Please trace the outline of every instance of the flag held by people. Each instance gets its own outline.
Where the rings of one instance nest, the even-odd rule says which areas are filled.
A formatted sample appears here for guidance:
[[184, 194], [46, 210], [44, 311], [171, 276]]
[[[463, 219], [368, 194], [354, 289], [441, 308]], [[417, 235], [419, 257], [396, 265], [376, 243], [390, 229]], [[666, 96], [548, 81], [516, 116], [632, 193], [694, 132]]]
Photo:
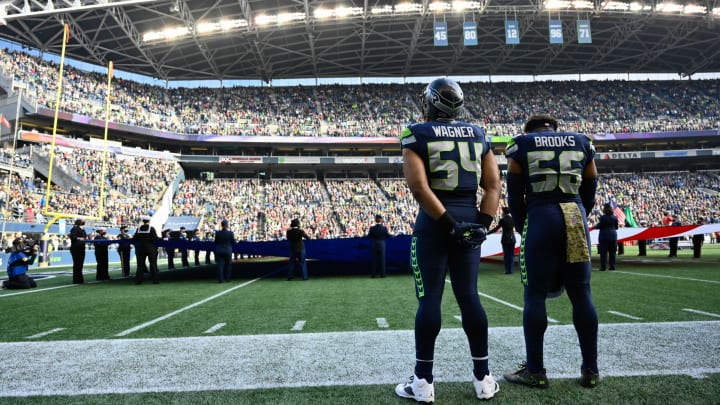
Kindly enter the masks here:
[[614, 199], [610, 199], [610, 203], [613, 210], [613, 212], [618, 219], [619, 223], [622, 227], [625, 223], [626, 216], [622, 209], [617, 205], [615, 200]]
[[0, 123], [9, 129], [11, 128], [11, 126], [9, 122], [4, 116], [0, 114]]

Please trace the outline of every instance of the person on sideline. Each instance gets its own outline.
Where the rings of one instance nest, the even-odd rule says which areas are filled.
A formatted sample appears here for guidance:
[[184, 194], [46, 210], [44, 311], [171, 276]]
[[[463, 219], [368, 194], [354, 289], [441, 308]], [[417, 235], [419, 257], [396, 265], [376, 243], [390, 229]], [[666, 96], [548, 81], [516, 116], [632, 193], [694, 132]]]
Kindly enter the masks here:
[[94, 253], [96, 260], [96, 281], [103, 281], [110, 280], [109, 271], [108, 243], [101, 242], [108, 240], [106, 233], [106, 228], [102, 227], [96, 230], [96, 234], [93, 240], [96, 241], [100, 241], [100, 243], [94, 243]]
[[35, 280], [27, 275], [29, 268], [34, 262], [39, 250], [39, 245], [35, 244], [32, 246], [26, 246], [24, 238], [15, 238], [11, 245], [11, 253], [8, 258], [7, 273], [9, 278], [2, 285], [2, 289], [26, 289], [38, 287]]
[[[468, 341], [473, 369], [470, 377], [478, 399], [491, 399], [500, 389], [490, 371], [488, 364], [488, 323], [486, 314], [478, 295], [477, 279], [481, 256], [480, 248], [499, 205], [501, 182], [497, 161], [483, 130], [478, 126], [458, 120], [464, 112], [464, 97], [461, 87], [453, 80], [441, 78], [430, 82], [421, 94], [424, 122], [409, 125], [400, 135], [405, 179], [419, 208], [411, 241], [411, 260], [418, 306], [415, 318], [415, 371], [407, 382], [396, 385], [395, 391], [398, 396], [422, 402], [433, 402], [435, 398], [433, 369], [435, 344], [441, 328], [441, 301], [448, 274], [454, 295], [460, 309], [462, 325]], [[484, 190], [478, 206], [477, 196], [479, 187]]]
[[118, 244], [117, 250], [120, 257], [122, 275], [125, 277], [130, 277], [131, 242], [131, 237], [129, 234], [127, 225], [122, 225], [120, 228], [120, 232], [117, 236], [117, 239], [121, 241]]
[[371, 249], [371, 277], [374, 278], [378, 275], [383, 278], [386, 277], [386, 251], [385, 240], [391, 237], [391, 236], [387, 228], [384, 224], [384, 220], [381, 214], [377, 214], [375, 217], [375, 224], [370, 227], [365, 237], [366, 239], [370, 239], [372, 244]]
[[84, 228], [85, 226], [85, 221], [79, 218], [75, 220], [74, 224], [69, 233], [69, 238], [71, 243], [70, 248], [73, 264], [73, 284], [84, 284], [83, 268], [86, 251], [85, 242], [88, 236]]
[[495, 233], [498, 229], [502, 229], [501, 244], [503, 249], [504, 259], [505, 274], [513, 274], [514, 268], [514, 257], [516, 241], [515, 236], [514, 222], [508, 207], [502, 207], [502, 217], [497, 226], [490, 230], [489, 234]]
[[188, 257], [188, 249], [186, 243], [183, 243], [188, 241], [188, 237], [186, 228], [184, 226], [180, 226], [178, 234], [178, 240], [183, 241], [182, 247], [178, 248], [181, 258], [181, 263], [183, 268], [190, 268]]
[[158, 250], [155, 244], [160, 239], [155, 228], [150, 225], [151, 216], [143, 216], [141, 219], [142, 223], [135, 233], [132, 238], [135, 245], [136, 259], [137, 270], [136, 268], [135, 284], [143, 284], [144, 274], [147, 271], [146, 258], [148, 262], [153, 284], [158, 284], [159, 280], [157, 264]]
[[[639, 251], [638, 256], [647, 256], [647, 240], [642, 239], [637, 242]], [[647, 221], [643, 219], [643, 220], [640, 221], [640, 227], [644, 227], [643, 228], [647, 227]]]
[[600, 258], [600, 271], [605, 271], [609, 266], [609, 270], [615, 270], [616, 266], [616, 249], [618, 245], [617, 237], [618, 219], [614, 214], [613, 208], [610, 203], [605, 203], [603, 207], [603, 215], [601, 215], [595, 228], [598, 229], [598, 251]]
[[[677, 258], [678, 247], [679, 243], [679, 237], [675, 236], [668, 239], [669, 243], [669, 253], [668, 257], [673, 258]], [[680, 226], [682, 225], [679, 219], [676, 215], [672, 215], [672, 221], [670, 226]]]
[[290, 227], [286, 232], [286, 237], [289, 242], [290, 255], [289, 259], [287, 280], [292, 280], [294, 274], [297, 270], [301, 271], [303, 281], [308, 279], [305, 247], [303, 239], [311, 239], [300, 226], [300, 222], [299, 219], [292, 219]]
[[227, 220], [221, 220], [221, 229], [216, 232], [214, 240], [215, 244], [215, 254], [217, 269], [217, 279], [219, 283], [230, 282], [232, 278], [232, 256], [235, 239], [234, 233], [229, 228], [229, 224]]
[[[704, 244], [705, 235], [700, 233], [701, 234], [696, 234], [692, 235], [693, 257], [697, 259], [701, 258], [701, 253], [703, 242]], [[697, 220], [696, 225], [704, 225], [704, 221], [702, 218]]]
[[546, 299], [559, 296], [565, 288], [572, 305], [573, 322], [579, 341], [582, 357], [580, 385], [591, 388], [600, 382], [597, 360], [598, 319], [591, 295], [590, 283], [591, 269], [591, 245], [586, 216], [594, 207], [597, 184], [597, 171], [594, 160], [595, 152], [591, 139], [585, 135], [569, 132], [557, 132], [558, 122], [548, 115], [533, 115], [524, 126], [524, 134], [515, 137], [508, 142], [505, 152], [508, 166], [507, 184], [508, 204], [515, 221], [516, 230], [522, 233], [520, 256], [522, 282], [524, 286], [523, 326], [527, 360], [521, 363], [516, 371], [503, 375], [507, 381], [539, 388], [548, 388], [548, 383], [543, 357], [543, 345], [547, 322]]
[[[193, 232], [192, 236], [189, 241], [196, 242], [200, 242], [202, 241], [199, 229], [195, 229]], [[200, 264], [200, 254], [201, 250], [199, 248], [195, 248], [193, 252], [194, 252], [194, 266], [199, 266]]]

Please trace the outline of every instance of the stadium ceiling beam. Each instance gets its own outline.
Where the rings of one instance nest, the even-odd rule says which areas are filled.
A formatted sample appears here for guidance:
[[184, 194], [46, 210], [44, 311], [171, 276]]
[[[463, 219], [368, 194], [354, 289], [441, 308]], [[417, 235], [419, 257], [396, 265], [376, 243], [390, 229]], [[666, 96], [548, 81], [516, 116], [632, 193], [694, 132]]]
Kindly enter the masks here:
[[654, 46], [637, 58], [639, 62], [630, 68], [631, 71], [642, 71], [647, 66], [657, 62], [662, 55], [675, 49], [694, 32], [701, 28], [697, 21], [688, 20], [668, 30], [666, 35], [661, 39], [654, 41]]
[[596, 71], [598, 66], [602, 65], [604, 61], [624, 44], [631, 40], [635, 35], [643, 30], [647, 25], [646, 19], [629, 18], [615, 25], [609, 38], [595, 53], [592, 57], [588, 58], [584, 66], [584, 71]]
[[[249, 48], [252, 50], [252, 54], [256, 61], [257, 72], [263, 81], [269, 83], [272, 76], [272, 71], [269, 64], [264, 55], [260, 46], [261, 45], [258, 31], [254, 21], [252, 8], [247, 0], [238, 0], [238, 5], [241, 11], [242, 17], [246, 20], [248, 25], [247, 28], [249, 34], [255, 37], [249, 40], [252, 46]], [[230, 70], [234, 64], [227, 68]]]
[[363, 15], [364, 17], [361, 26], [360, 32], [361, 44], [359, 58], [359, 73], [360, 77], [365, 77], [365, 59], [367, 55], [366, 48], [366, 43], [368, 35], [367, 29], [368, 19], [368, 0], [364, 0], [363, 9]]
[[307, 34], [308, 45], [310, 53], [310, 59], [315, 77], [319, 77], [316, 50], [315, 48], [316, 36], [314, 28], [314, 21], [308, 0], [304, 0], [303, 4], [305, 15], [305, 26]]
[[147, 64], [154, 70], [158, 77], [164, 80], [168, 80], [168, 74], [155, 59], [151, 52], [145, 49], [142, 42], [142, 37], [135, 27], [130, 18], [122, 8], [117, 7], [109, 8], [109, 12], [119, 27], [131, 41], [139, 52], [143, 55]]
[[[681, 72], [680, 71], [681, 75], [690, 76], [702, 70], [706, 66], [711, 63], [711, 61], [715, 60], [720, 57], [720, 49], [718, 49], [711, 54], [707, 55], [707, 54], [699, 56], [690, 60], [686, 67], [685, 72]], [[714, 38], [712, 41], [716, 41]]]
[[44, 16], [96, 9], [100, 9], [116, 7], [121, 7], [153, 2], [153, 0], [105, 0], [82, 4], [88, 0], [58, 1], [49, 0], [45, 2], [41, 2], [36, 0], [17, 0], [0, 3], [0, 24], [6, 25], [6, 21], [31, 17]]
[[416, 52], [417, 52], [419, 39], [422, 33], [423, 22], [428, 12], [428, 6], [429, 0], [422, 0], [422, 11], [420, 15], [415, 18], [414, 26], [412, 30], [411, 42], [407, 48], [407, 54], [406, 63], [403, 69], [402, 74], [403, 77], [407, 77], [410, 71], [411, 66]]
[[[182, 20], [189, 31], [195, 43], [201, 54], [212, 70], [218, 80], [222, 80], [223, 76], [214, 60], [213, 55], [210, 54], [207, 44], [202, 40], [199, 37], [197, 30], [197, 24], [192, 14], [190, 9], [184, 0], [176, 0], [175, 7], [173, 10], [179, 14]], [[219, 4], [221, 0], [216, 0], [215, 4], [208, 7], [206, 10], [210, 10]]]
[[84, 30], [77, 28], [80, 26], [71, 15], [67, 14], [61, 15], [57, 15], [53, 16], [62, 24], [67, 23], [70, 34], [70, 39], [75, 38], [80, 45], [87, 51], [91, 58], [96, 61], [99, 65], [106, 65], [107, 61], [104, 60], [105, 52], [101, 52], [99, 44], [87, 36]]

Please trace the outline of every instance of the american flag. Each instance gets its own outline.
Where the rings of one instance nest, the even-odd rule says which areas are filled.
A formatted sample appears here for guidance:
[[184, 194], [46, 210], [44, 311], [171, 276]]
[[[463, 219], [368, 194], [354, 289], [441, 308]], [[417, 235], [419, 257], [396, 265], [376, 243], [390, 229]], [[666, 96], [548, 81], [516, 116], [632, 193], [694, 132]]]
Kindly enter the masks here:
[[615, 215], [618, 219], [619, 225], [624, 227], [626, 216], [624, 212], [616, 203], [614, 199], [611, 199], [610, 202], [612, 208]]

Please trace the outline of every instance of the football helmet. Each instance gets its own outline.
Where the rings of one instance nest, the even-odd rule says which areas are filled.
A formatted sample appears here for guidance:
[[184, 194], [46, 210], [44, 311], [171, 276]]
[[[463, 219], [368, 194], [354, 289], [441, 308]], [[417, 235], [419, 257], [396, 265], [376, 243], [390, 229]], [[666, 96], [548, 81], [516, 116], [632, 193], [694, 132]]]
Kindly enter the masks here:
[[428, 121], [441, 119], [446, 120], [450, 120], [458, 118], [462, 113], [464, 109], [464, 99], [463, 92], [459, 85], [453, 80], [446, 78], [440, 78], [432, 81], [427, 85], [422, 94], [422, 104], [424, 118]]

